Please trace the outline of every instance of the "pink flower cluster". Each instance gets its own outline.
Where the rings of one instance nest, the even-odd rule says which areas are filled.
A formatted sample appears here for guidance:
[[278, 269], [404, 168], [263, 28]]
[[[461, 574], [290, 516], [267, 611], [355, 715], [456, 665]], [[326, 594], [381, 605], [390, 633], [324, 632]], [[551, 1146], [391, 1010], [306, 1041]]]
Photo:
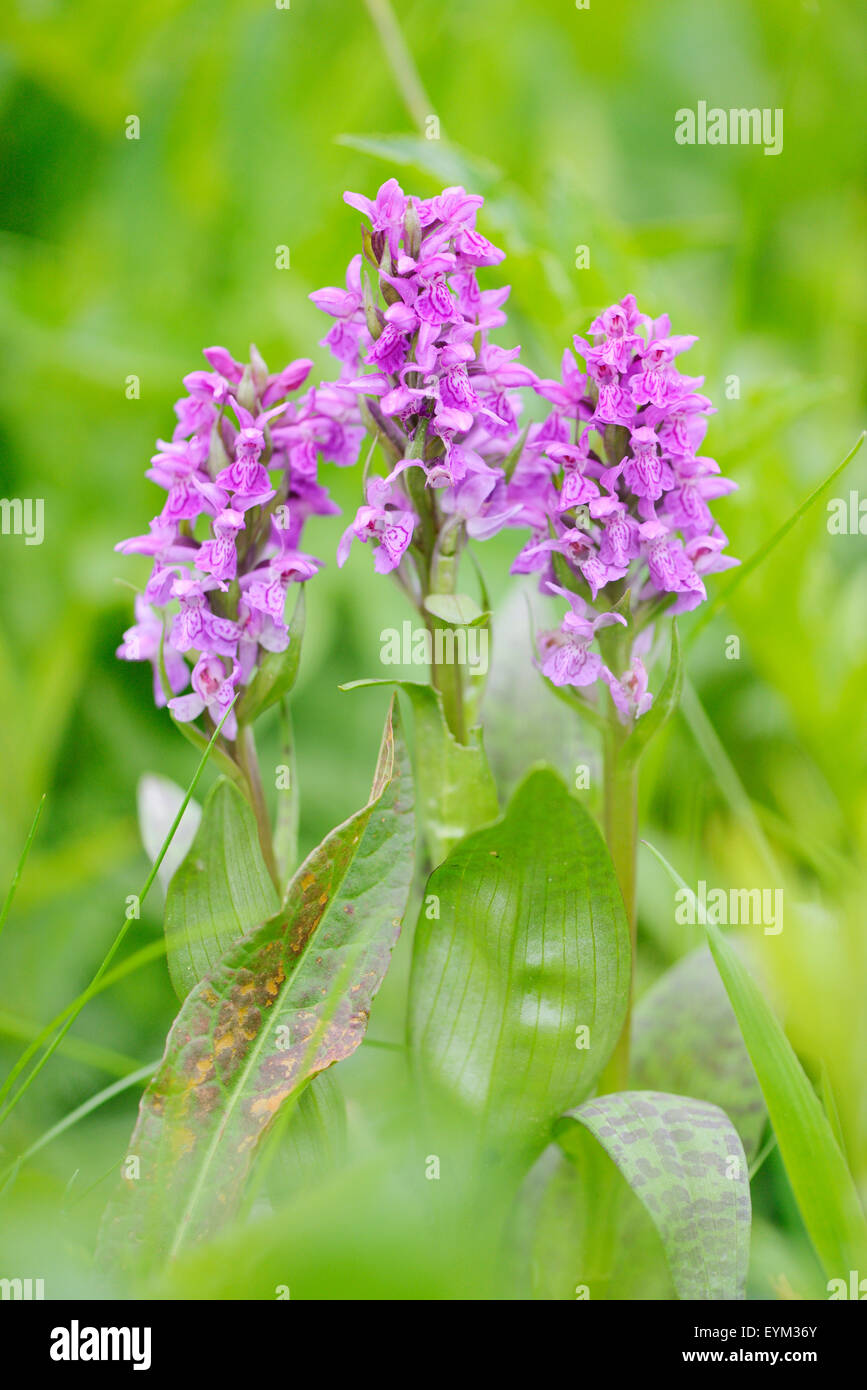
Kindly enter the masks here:
[[[408, 468], [421, 469], [423, 486], [436, 492], [438, 518], [443, 525], [465, 523], [468, 534], [482, 538], [498, 531], [512, 515], [506, 499], [503, 463], [517, 439], [520, 402], [513, 388], [536, 384], [534, 375], [517, 361], [520, 348], [506, 350], [489, 342], [489, 331], [507, 322], [502, 308], [510, 289], [480, 290], [477, 269], [498, 264], [505, 254], [474, 228], [483, 199], [454, 186], [428, 201], [405, 195], [394, 178], [381, 187], [374, 200], [347, 192], [344, 199], [369, 219], [364, 258], [359, 254], [350, 262], [345, 289], [327, 288], [310, 295], [316, 305], [336, 320], [324, 341], [342, 364], [340, 387], [365, 398], [367, 413], [395, 465], [387, 477], [368, 480], [365, 502], [341, 542], [337, 562], [344, 563], [353, 538], [374, 544], [376, 570], [385, 573], [398, 567], [420, 523], [406, 487]], [[366, 292], [363, 280], [364, 261], [372, 278]]]
[[[339, 388], [326, 386], [289, 399], [305, 382], [313, 363], [303, 358], [272, 375], [254, 347], [248, 364], [239, 363], [222, 347], [204, 351], [210, 370], [194, 371], [183, 379], [188, 394], [175, 404], [178, 421], [170, 441], [160, 441], [146, 476], [166, 491], [163, 505], [146, 534], [119, 543], [117, 551], [150, 555], [154, 567], [143, 593], [136, 598], [136, 624], [127, 631], [117, 653], [122, 659], [151, 661], [157, 706], [168, 704], [177, 720], [188, 722], [205, 713], [216, 726], [242, 686], [252, 679], [264, 651], [282, 652], [290, 640], [283, 613], [289, 584], [308, 580], [323, 563], [298, 549], [306, 517], [339, 511], [316, 476], [320, 454], [339, 463], [356, 458], [361, 434], [352, 402]], [[226, 738], [234, 739], [238, 725], [233, 710], [223, 727]]]
[[[540, 572], [542, 588], [566, 598], [571, 606], [559, 629], [541, 636], [540, 657], [543, 673], [557, 685], [589, 686], [601, 679], [607, 684], [624, 723], [644, 713], [651, 703], [643, 660], [652, 638], [651, 617], [663, 609], [672, 614], [688, 611], [706, 599], [704, 577], [738, 563], [723, 553], [728, 541], [711, 514], [708, 503], [736, 487], [721, 476], [717, 462], [698, 453], [714, 406], [699, 390], [704, 379], [682, 375], [674, 360], [697, 339], [672, 333], [667, 314], [654, 321], [640, 313], [630, 294], [591, 323], [592, 343], [577, 335], [573, 343], [587, 370], [580, 372], [569, 349], [565, 352], [560, 380], [540, 380], [535, 389], [555, 407], [544, 423], [533, 429], [506, 491], [513, 524], [529, 525], [533, 534], [512, 565], [513, 573]], [[627, 673], [619, 677], [610, 671], [592, 645], [598, 628], [627, 621], [621, 612], [609, 612], [629, 589], [631, 617], [638, 632]], [[586, 600], [603, 603], [603, 613], [593, 617]]]

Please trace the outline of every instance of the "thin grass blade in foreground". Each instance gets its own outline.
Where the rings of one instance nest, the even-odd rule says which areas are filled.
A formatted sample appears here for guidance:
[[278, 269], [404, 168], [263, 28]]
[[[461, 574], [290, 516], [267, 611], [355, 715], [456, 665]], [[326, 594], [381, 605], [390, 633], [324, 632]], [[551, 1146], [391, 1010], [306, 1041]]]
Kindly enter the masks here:
[[3, 931], [19, 881], [37, 830], [46, 798], [47, 793], [43, 793], [41, 797], [23, 848], [11, 880], [9, 888], [0, 913], [0, 934]]
[[[10, 1100], [0, 1112], [0, 1124], [4, 1121], [15, 1107], [61, 1043], [83, 1007], [103, 978], [136, 918], [128, 917], [115, 938], [88, 988], [64, 1013], [65, 1021], [47, 1047], [43, 1055]], [[224, 713], [205, 749], [182, 803], [138, 895], [139, 909], [146, 898], [196, 788], [221, 731], [235, 704], [234, 699]], [[60, 1019], [54, 1019], [32, 1042], [13, 1067], [0, 1089], [0, 1101], [7, 1095], [18, 1076], [37, 1051], [49, 1040]]]
[[862, 431], [856, 442], [843, 459], [804, 500], [769, 539], [743, 563], [725, 585], [717, 591], [714, 597], [704, 610], [702, 616], [691, 629], [689, 638], [690, 644], [719, 611], [726, 605], [733, 593], [747, 577], [761, 565], [768, 556], [809, 510], [830, 485], [845, 469], [862, 447], [867, 431]]
[[[867, 1224], [850, 1172], [821, 1103], [782, 1028], [732, 946], [716, 925], [705, 924], [711, 951], [733, 1007], [765, 1097], [772, 1126], [803, 1221], [828, 1278], [847, 1278], [851, 1269], [863, 1269], [867, 1260]], [[644, 841], [678, 886], [689, 892], [688, 886], [658, 850]]]
[[630, 1089], [662, 1091], [692, 1097], [717, 1106], [728, 1115], [738, 1132], [750, 1161], [758, 1151], [767, 1118], [763, 1095], [742, 1038], [738, 1023], [707, 946], [701, 946], [676, 962], [641, 996], [633, 1016]]

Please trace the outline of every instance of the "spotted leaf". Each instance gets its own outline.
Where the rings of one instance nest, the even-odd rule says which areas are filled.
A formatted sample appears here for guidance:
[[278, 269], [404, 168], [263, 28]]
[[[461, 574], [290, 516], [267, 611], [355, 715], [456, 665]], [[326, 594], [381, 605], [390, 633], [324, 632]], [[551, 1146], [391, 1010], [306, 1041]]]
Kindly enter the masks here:
[[171, 1030], [163, 1062], [145, 1094], [127, 1154], [138, 1159], [104, 1216], [103, 1249], [137, 1273], [153, 1269], [224, 1224], [236, 1210], [259, 1144], [283, 1105], [296, 1101], [309, 1079], [351, 1054], [363, 1039], [371, 1003], [386, 971], [405, 907], [412, 876], [414, 833], [412, 780], [395, 710], [389, 715], [369, 803], [332, 832], [301, 866], [290, 884], [282, 911], [233, 946], [189, 994]]

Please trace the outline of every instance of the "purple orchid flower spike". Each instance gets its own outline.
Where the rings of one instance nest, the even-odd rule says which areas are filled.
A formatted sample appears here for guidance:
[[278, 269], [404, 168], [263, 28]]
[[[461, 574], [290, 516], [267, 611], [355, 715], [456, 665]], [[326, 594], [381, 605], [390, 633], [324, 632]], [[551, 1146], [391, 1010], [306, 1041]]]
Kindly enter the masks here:
[[[395, 179], [388, 179], [373, 199], [349, 192], [344, 199], [371, 223], [363, 237], [364, 252], [351, 260], [344, 289], [328, 287], [309, 296], [335, 322], [324, 341], [341, 364], [334, 392], [358, 403], [350, 428], [358, 424], [378, 443], [387, 462], [386, 491], [367, 480], [364, 501], [339, 544], [338, 561], [343, 565], [354, 539], [373, 545], [375, 570], [394, 575], [428, 627], [431, 621], [427, 600], [454, 592], [461, 552], [468, 537], [480, 540], [494, 535], [518, 515], [519, 505], [505, 495], [506, 465], [520, 437], [521, 389], [538, 385], [535, 375], [518, 360], [520, 350], [491, 343], [490, 332], [504, 324], [508, 287], [479, 288], [478, 273], [499, 264], [505, 254], [474, 226], [484, 199], [455, 186], [428, 200], [405, 194]], [[434, 670], [434, 683], [440, 687], [453, 733], [462, 741], [467, 733], [455, 674]]]
[[569, 590], [559, 589], [573, 604], [572, 591], [609, 611], [616, 605], [631, 648], [623, 652], [623, 639], [614, 644], [627, 673], [615, 676], [606, 662], [579, 651], [584, 636], [574, 632], [574, 605], [558, 632], [540, 638], [541, 669], [556, 683], [584, 687], [586, 697], [597, 682], [609, 690], [611, 714], [629, 728], [653, 705], [644, 663], [659, 613], [686, 613], [706, 599], [705, 577], [738, 562], [722, 554], [728, 541], [711, 514], [710, 503], [736, 487], [721, 476], [717, 462], [698, 453], [713, 405], [697, 391], [703, 379], [681, 375], [675, 360], [697, 340], [692, 335], [673, 335], [666, 315], [654, 322], [640, 312], [632, 294], [599, 313], [590, 326], [592, 341], [576, 335], [574, 343], [586, 369], [580, 372], [570, 351], [565, 354], [561, 381], [538, 380], [535, 391], [555, 407], [542, 428], [530, 433], [505, 492], [519, 509], [510, 524], [530, 525], [532, 534], [512, 565], [515, 573], [539, 572], [541, 586], [550, 592], [556, 575], [568, 575]]
[[[155, 699], [183, 722], [204, 717], [207, 730], [219, 718], [226, 692], [251, 683], [265, 654], [285, 650], [290, 638], [283, 614], [289, 586], [309, 580], [322, 563], [300, 551], [301, 532], [308, 516], [337, 511], [316, 474], [322, 456], [340, 462], [356, 452], [362, 429], [353, 423], [353, 406], [330, 385], [290, 398], [305, 382], [313, 363], [301, 358], [272, 375], [254, 345], [247, 364], [237, 361], [224, 347], [214, 346], [203, 352], [210, 370], [191, 373], [184, 380], [190, 394], [176, 404], [177, 425], [170, 440], [159, 442], [146, 475], [166, 492], [165, 502], [147, 534], [119, 543], [117, 551], [148, 555], [154, 565], [143, 596], [136, 601], [136, 627], [129, 629], [117, 654], [125, 660], [150, 660], [155, 669]], [[232, 743], [238, 730], [234, 714], [223, 728], [223, 738]], [[192, 679], [193, 694], [181, 695]]]
[[[209, 370], [190, 373], [184, 380], [188, 394], [176, 403], [177, 423], [170, 440], [160, 440], [146, 475], [164, 491], [165, 500], [147, 533], [119, 543], [120, 553], [148, 555], [153, 566], [143, 592], [136, 600], [136, 624], [127, 630], [117, 654], [120, 659], [152, 663], [155, 700], [196, 743], [222, 725], [215, 756], [246, 791], [256, 818], [264, 859], [276, 884], [281, 880], [250, 723], [267, 703], [274, 684], [273, 664], [293, 641], [285, 615], [289, 589], [314, 577], [323, 562], [301, 550], [302, 533], [309, 517], [339, 511], [317, 476], [322, 458], [342, 464], [355, 460], [363, 433], [355, 398], [337, 383], [301, 391], [312, 367], [311, 359], [298, 359], [272, 374], [254, 345], [247, 363], [236, 360], [225, 348], [216, 345], [203, 351]], [[272, 665], [256, 684], [266, 662]]]
[[[602, 733], [602, 820], [630, 927], [633, 959], [637, 943], [637, 769], [641, 752], [676, 703], [681, 680], [677, 629], [672, 627], [669, 672], [654, 701], [648, 673], [654, 636], [663, 617], [689, 612], [706, 600], [705, 578], [738, 562], [724, 554], [728, 540], [711, 514], [711, 503], [734, 489], [715, 461], [700, 454], [712, 402], [699, 392], [703, 381], [680, 372], [678, 359], [697, 339], [672, 333], [667, 315], [654, 320], [641, 313], [631, 294], [594, 317], [587, 338], [576, 336], [573, 345], [584, 370], [567, 350], [560, 380], [539, 379], [535, 389], [553, 408], [543, 424], [530, 430], [505, 490], [517, 509], [509, 524], [531, 529], [513, 564], [513, 573], [538, 573], [541, 591], [569, 604], [559, 627], [539, 633], [537, 664], [546, 678]], [[629, 1082], [630, 1003], [620, 1039], [603, 1080], [603, 1090], [622, 1091]]]

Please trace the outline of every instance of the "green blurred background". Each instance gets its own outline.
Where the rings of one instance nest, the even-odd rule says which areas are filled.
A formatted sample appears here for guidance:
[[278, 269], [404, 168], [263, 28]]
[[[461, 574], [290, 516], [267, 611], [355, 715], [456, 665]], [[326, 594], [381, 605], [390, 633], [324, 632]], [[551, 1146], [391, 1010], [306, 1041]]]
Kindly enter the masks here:
[[[149, 770], [189, 782], [196, 756], [152, 706], [149, 669], [118, 663], [113, 654], [130, 614], [143, 567], [112, 552], [116, 540], [145, 530], [157, 495], [143, 475], [155, 438], [169, 433], [181, 378], [214, 342], [243, 357], [252, 339], [275, 371], [293, 356], [315, 357], [314, 380], [330, 371], [310, 290], [342, 281], [360, 220], [341, 200], [344, 188], [370, 193], [390, 174], [421, 195], [460, 181], [488, 196], [480, 224], [509, 254], [486, 282], [512, 284], [510, 327], [499, 335], [545, 376], [597, 310], [631, 290], [648, 313], [670, 312], [675, 331], [700, 335], [688, 361], [718, 406], [705, 447], [741, 487], [717, 507], [734, 555], [750, 556], [847, 452], [863, 426], [865, 146], [860, 90], [866, 26], [856, 1], [716, 0], [576, 6], [569, 0], [445, 0], [394, 5], [426, 95], [407, 105], [367, 5], [356, 0], [200, 0], [121, 5], [106, 0], [9, 0], [0, 23], [0, 496], [45, 498], [45, 544], [0, 537], [0, 884], [8, 883], [41, 792], [49, 792], [43, 821], [0, 946], [0, 1051], [4, 1063], [91, 978], [147, 868], [135, 824], [135, 784]], [[730, 762], [678, 721], [647, 761], [642, 825], [690, 881], [762, 883], [761, 827], [803, 912], [782, 935], [750, 943], [793, 1040], [814, 1075], [827, 1068], [856, 1179], [867, 1187], [864, 853], [867, 842], [867, 562], [864, 536], [829, 536], [824, 496], [690, 648], [690, 673]], [[366, 798], [383, 716], [382, 692], [339, 693], [338, 683], [378, 673], [379, 631], [409, 615], [359, 546], [341, 578], [332, 560], [344, 517], [314, 525], [309, 544], [330, 562], [308, 591], [308, 635], [295, 705], [306, 848]], [[133, 1089], [38, 1154], [3, 1196], [2, 1274], [44, 1275], [50, 1296], [107, 1292], [90, 1254], [94, 1227], [134, 1120]], [[176, 1002], [160, 959], [93, 1001], [4, 1130], [3, 1165], [93, 1092], [159, 1054]], [[344, 1296], [447, 1296], [456, 1289], [455, 1263], [404, 1252], [400, 1175], [393, 1185], [348, 1181], [308, 1224], [307, 1287]], [[823, 1288], [775, 1154], [756, 1180], [752, 1294]], [[784, 150], [774, 159], [757, 147], [681, 147], [674, 142], [674, 111], [703, 99], [711, 106], [784, 108]], [[641, 863], [642, 986], [696, 941], [673, 923], [671, 890], [649, 857]], [[403, 1083], [390, 1052], [367, 1047], [341, 1070], [353, 1124], [367, 1139], [392, 1123], [382, 1096]], [[399, 1039], [407, 942], [372, 1018], [375, 1037]], [[514, 536], [478, 551], [493, 594], [503, 598]], [[130, 937], [130, 951], [161, 936], [156, 893]], [[867, 450], [827, 495], [867, 494]], [[357, 505], [358, 474], [328, 470], [344, 512]], [[218, 1293], [243, 1298], [248, 1288], [225, 1267]], [[439, 116], [442, 139], [423, 139], [422, 114]], [[354, 1244], [340, 1243], [345, 1212], [357, 1214]], [[547, 720], [545, 703], [521, 717], [526, 728]], [[275, 268], [279, 245], [290, 247], [291, 269]], [[725, 658], [728, 636], [740, 637], [740, 659]], [[140, 399], [124, 396], [129, 375], [140, 377]], [[140, 118], [140, 139], [124, 136], [129, 115]], [[590, 247], [589, 269], [574, 266], [579, 245]], [[270, 726], [263, 761], [278, 760]]]

